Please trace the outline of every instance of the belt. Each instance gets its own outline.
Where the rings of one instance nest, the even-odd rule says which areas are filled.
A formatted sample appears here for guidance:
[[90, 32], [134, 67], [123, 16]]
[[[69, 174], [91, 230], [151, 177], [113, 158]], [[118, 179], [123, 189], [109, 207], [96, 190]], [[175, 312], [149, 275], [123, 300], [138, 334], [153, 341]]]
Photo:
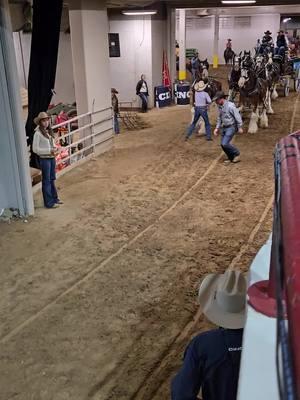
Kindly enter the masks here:
[[235, 127], [235, 124], [231, 124], [233, 125], [222, 126], [222, 128], [226, 128], [224, 129], [231, 127]]
[[42, 159], [53, 159], [56, 157], [52, 156], [38, 156]]

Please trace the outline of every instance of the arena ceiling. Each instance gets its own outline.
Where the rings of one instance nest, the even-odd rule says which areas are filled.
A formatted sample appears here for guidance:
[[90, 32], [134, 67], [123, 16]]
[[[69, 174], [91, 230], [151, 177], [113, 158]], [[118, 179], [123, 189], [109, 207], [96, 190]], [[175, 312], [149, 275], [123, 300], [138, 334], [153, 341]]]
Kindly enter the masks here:
[[[107, 0], [107, 4], [109, 8], [117, 8], [122, 7], [135, 8], [133, 7], [140, 8], [144, 7], [149, 8], [154, 8], [158, 5], [164, 4], [173, 8], [210, 8], [225, 7], [220, 0], [169, 0], [159, 1], [155, 2], [147, 0]], [[299, 5], [299, 0], [257, 0], [253, 6], [258, 7], [256, 6], [281, 5]], [[229, 6], [226, 5], [226, 7], [231, 7]]]

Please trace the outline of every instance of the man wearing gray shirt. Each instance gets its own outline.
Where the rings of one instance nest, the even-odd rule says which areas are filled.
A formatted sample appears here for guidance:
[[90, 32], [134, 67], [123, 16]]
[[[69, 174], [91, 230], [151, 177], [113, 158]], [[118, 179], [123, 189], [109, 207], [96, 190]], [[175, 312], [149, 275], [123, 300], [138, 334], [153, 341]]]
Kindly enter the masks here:
[[234, 103], [226, 100], [226, 95], [221, 91], [216, 93], [215, 97], [213, 99], [217, 104], [219, 108], [219, 114], [215, 131], [214, 130], [214, 135], [217, 136], [222, 128], [221, 146], [228, 158], [224, 163], [229, 163], [231, 162], [236, 163], [240, 161], [240, 152], [231, 142], [236, 132], [242, 134], [243, 132], [242, 126], [243, 124], [241, 116], [239, 112]]
[[211, 126], [209, 121], [208, 112], [208, 108], [212, 101], [210, 97], [207, 92], [204, 91], [207, 86], [204, 81], [200, 81], [195, 83], [194, 87], [195, 93], [195, 111], [193, 121], [191, 125], [189, 126], [185, 140], [187, 141], [192, 134], [195, 128], [200, 117], [202, 117], [205, 123], [206, 140], [210, 141], [212, 140], [211, 135]]

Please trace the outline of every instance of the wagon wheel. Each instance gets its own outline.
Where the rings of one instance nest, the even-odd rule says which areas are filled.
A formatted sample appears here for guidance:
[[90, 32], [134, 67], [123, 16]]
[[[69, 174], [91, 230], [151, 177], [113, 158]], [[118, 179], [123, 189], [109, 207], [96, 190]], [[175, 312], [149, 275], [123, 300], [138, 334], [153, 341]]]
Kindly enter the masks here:
[[289, 79], [287, 79], [284, 84], [284, 97], [288, 97], [290, 88]]
[[297, 68], [297, 69], [294, 74], [294, 89], [296, 92], [300, 92], [300, 68]]

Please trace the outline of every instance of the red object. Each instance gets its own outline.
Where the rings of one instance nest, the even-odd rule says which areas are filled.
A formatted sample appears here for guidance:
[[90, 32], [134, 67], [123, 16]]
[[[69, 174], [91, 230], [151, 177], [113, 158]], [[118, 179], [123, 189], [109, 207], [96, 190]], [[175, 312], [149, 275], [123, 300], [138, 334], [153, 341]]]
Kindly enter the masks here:
[[276, 290], [275, 271], [273, 260], [274, 250], [274, 242], [272, 242], [271, 257], [269, 273], [269, 280], [259, 281], [250, 286], [248, 290], [249, 303], [256, 311], [261, 313], [269, 317], [275, 318], [277, 315], [276, 294]]
[[69, 160], [63, 161], [63, 159], [69, 156], [69, 152], [68, 149], [64, 149], [64, 147], [59, 144], [55, 145], [60, 149], [60, 151], [56, 157], [56, 170], [57, 172], [60, 171], [68, 166], [70, 161]]
[[57, 125], [63, 122], [65, 122], [69, 119], [67, 115], [64, 111], [62, 111], [56, 116], [55, 121], [55, 125]]
[[[286, 298], [287, 317], [289, 326], [289, 332], [292, 356], [294, 366], [296, 387], [298, 398], [300, 398], [300, 294], [300, 208], [299, 204], [300, 196], [300, 130], [284, 138], [279, 142], [281, 166], [280, 165], [281, 187], [281, 227], [282, 249], [282, 263], [284, 270], [284, 282]], [[270, 307], [264, 308], [263, 303], [273, 303], [276, 291], [273, 263], [272, 264], [273, 250], [272, 249], [269, 281], [259, 282], [249, 288], [249, 302], [254, 308], [263, 313], [269, 315], [267, 311]]]
[[283, 260], [285, 280], [285, 285], [287, 300], [287, 312], [289, 324], [289, 331], [291, 347], [295, 373], [295, 380], [297, 391], [298, 399], [300, 395], [300, 299], [300, 209], [299, 205], [300, 193], [300, 130], [292, 135], [286, 137], [279, 142], [282, 150], [281, 159], [281, 200], [282, 234]]
[[269, 317], [276, 317], [277, 313], [277, 307], [275, 298], [269, 295], [269, 286], [270, 280], [261, 281], [257, 282], [249, 287], [248, 292], [249, 299], [248, 302], [256, 311], [261, 313]]
[[162, 85], [166, 87], [171, 87], [171, 82], [170, 75], [167, 58], [165, 51], [163, 51], [163, 59], [162, 76]]

